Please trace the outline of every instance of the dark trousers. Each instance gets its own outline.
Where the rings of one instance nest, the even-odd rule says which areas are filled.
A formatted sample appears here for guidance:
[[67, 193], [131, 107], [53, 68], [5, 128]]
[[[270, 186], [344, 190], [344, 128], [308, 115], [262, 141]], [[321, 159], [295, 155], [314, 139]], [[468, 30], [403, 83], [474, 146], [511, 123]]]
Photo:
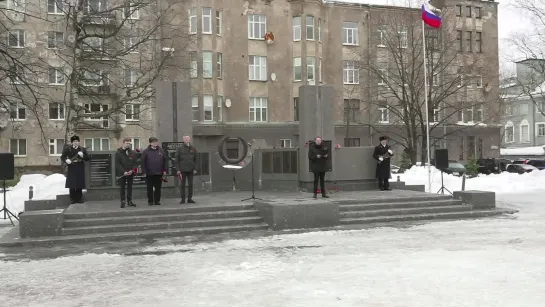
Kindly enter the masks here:
[[120, 197], [121, 201], [131, 201], [132, 199], [132, 191], [134, 176], [130, 175], [132, 176], [125, 176], [119, 179], [120, 189]]
[[156, 203], [160, 202], [161, 194], [162, 180], [162, 175], [148, 175], [150, 176], [146, 176], [147, 194], [148, 199], [148, 203]]
[[321, 192], [324, 196], [326, 194], [325, 185], [325, 172], [314, 172], [314, 184], [313, 188], [314, 188], [313, 192], [314, 194], [318, 193], [316, 192], [318, 187], [318, 181], [320, 182], [320, 186]]
[[82, 189], [78, 189], [70, 188], [69, 191], [70, 198], [72, 202], [82, 202], [83, 200], [83, 194]]
[[181, 186], [181, 199], [185, 199], [186, 197], [186, 191], [185, 187], [187, 181], [187, 196], [190, 200], [193, 196], [193, 172], [182, 172], [181, 175], [182, 175]]
[[379, 185], [379, 189], [381, 190], [385, 190], [389, 189], [389, 179], [387, 178], [378, 178]]

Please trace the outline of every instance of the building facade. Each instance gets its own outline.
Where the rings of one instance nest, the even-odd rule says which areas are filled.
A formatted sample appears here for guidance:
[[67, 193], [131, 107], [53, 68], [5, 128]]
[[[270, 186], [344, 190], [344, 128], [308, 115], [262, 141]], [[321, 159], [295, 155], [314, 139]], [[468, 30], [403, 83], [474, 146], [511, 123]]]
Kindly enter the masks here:
[[[146, 147], [148, 137], [154, 134], [155, 117], [153, 96], [149, 96], [153, 77], [164, 80], [190, 80], [194, 98], [182, 103], [191, 103], [193, 108], [193, 132], [196, 145], [204, 150], [215, 150], [219, 141], [226, 136], [241, 136], [258, 142], [262, 148], [298, 147], [298, 92], [301, 85], [329, 85], [335, 88], [334, 111], [331, 115], [336, 121], [336, 143], [353, 147], [377, 144], [379, 135], [388, 134], [396, 144], [407, 141], [407, 118], [402, 117], [402, 97], [417, 96], [418, 108], [423, 109], [423, 79], [416, 41], [423, 39], [418, 9], [313, 0], [241, 1], [232, 2], [207, 0], [176, 3], [166, 9], [152, 6], [88, 0], [81, 9], [78, 21], [96, 36], [84, 46], [90, 46], [88, 57], [78, 53], [78, 70], [85, 70], [84, 76], [77, 78], [70, 71], [64, 72], [65, 79], [61, 80], [55, 69], [42, 72], [44, 91], [54, 92], [59, 102], [46, 99], [39, 100], [44, 112], [29, 110], [28, 106], [10, 105], [10, 122], [0, 133], [0, 148], [16, 153], [17, 166], [57, 165], [70, 116], [67, 111], [81, 106], [84, 113], [74, 130], [83, 140], [84, 145], [94, 151], [113, 150], [124, 137], [132, 138], [135, 147]], [[429, 44], [443, 45], [436, 51], [438, 64], [446, 73], [435, 72], [431, 78], [442, 84], [434, 89], [436, 97], [449, 92], [434, 109], [431, 120], [433, 148], [449, 148], [450, 158], [465, 161], [473, 157], [490, 157], [499, 155], [500, 136], [497, 109], [499, 102], [497, 3], [493, 1], [448, 1], [443, 11], [444, 27], [437, 34], [427, 34]], [[38, 18], [26, 16], [13, 23], [8, 32], [22, 37], [13, 41], [13, 48], [29, 50], [26, 55], [47, 62], [50, 67], [62, 67], [63, 58], [53, 46], [61, 38], [69, 48], [78, 37], [63, 21], [72, 8], [56, 0], [49, 0], [18, 9], [36, 12]], [[395, 63], [393, 56], [399, 50], [413, 53], [413, 59], [403, 63], [403, 69], [390, 64], [380, 68], [380, 62]], [[130, 35], [155, 27], [159, 30], [136, 47]], [[103, 55], [84, 66], [98, 50], [124, 50], [110, 61]], [[388, 47], [386, 32], [391, 32], [399, 41], [399, 47]], [[159, 25], [152, 23], [161, 8], [167, 13], [158, 20], [170, 20]], [[84, 17], [86, 13], [101, 14], [99, 22], [92, 22]], [[421, 125], [410, 126], [419, 130], [419, 143], [424, 138]], [[85, 82], [94, 89], [76, 92]], [[17, 7], [18, 0], [8, 0], [7, 7]], [[443, 88], [458, 81], [455, 91]], [[150, 73], [159, 62], [163, 69]], [[119, 26], [121, 21], [130, 25], [125, 28]], [[400, 83], [395, 89], [387, 83]], [[386, 24], [388, 20], [397, 20], [395, 24]], [[93, 125], [79, 125], [92, 120]], [[414, 118], [422, 124], [423, 118]]]

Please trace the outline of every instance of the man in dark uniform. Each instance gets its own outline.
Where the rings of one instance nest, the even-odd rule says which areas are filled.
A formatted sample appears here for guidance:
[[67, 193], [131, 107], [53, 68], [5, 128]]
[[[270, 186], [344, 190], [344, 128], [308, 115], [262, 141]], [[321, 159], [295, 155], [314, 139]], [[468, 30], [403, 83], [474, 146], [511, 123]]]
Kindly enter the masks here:
[[190, 203], [195, 203], [192, 198], [193, 196], [193, 175], [197, 173], [196, 167], [197, 163], [197, 152], [194, 146], [190, 145], [191, 137], [189, 136], [183, 136], [183, 145], [179, 147], [176, 151], [175, 160], [177, 171], [177, 175], [181, 177], [181, 199], [180, 204], [184, 204], [186, 197], [185, 189], [186, 181], [188, 185], [187, 202]]
[[308, 157], [310, 161], [310, 170], [314, 175], [313, 194], [313, 198], [317, 198], [318, 180], [320, 183], [321, 192], [323, 198], [328, 198], [325, 188], [325, 173], [327, 170], [327, 159], [329, 154], [327, 146], [324, 144], [322, 144], [322, 137], [316, 137], [314, 142], [310, 142], [309, 146]]
[[379, 189], [383, 191], [390, 191], [389, 183], [389, 179], [391, 175], [390, 166], [391, 162], [389, 158], [393, 156], [393, 152], [388, 144], [388, 137], [384, 136], [379, 138], [380, 144], [374, 148], [373, 159], [377, 160], [376, 177], [379, 183]]
[[148, 203], [149, 206], [156, 205], [160, 205], [161, 189], [164, 175], [166, 175], [167, 161], [167, 157], [163, 150], [159, 145], [158, 139], [154, 136], [149, 138], [150, 145], [143, 151], [141, 159], [142, 159], [142, 171], [146, 174], [146, 179]]
[[75, 135], [70, 138], [71, 145], [64, 148], [60, 160], [67, 164], [67, 174], [65, 187], [69, 189], [71, 202], [72, 204], [79, 203], [83, 203], [83, 195], [82, 190], [86, 188], [85, 181], [85, 165], [84, 161], [89, 161], [89, 156], [85, 148], [81, 147], [79, 143], [81, 139]]
[[130, 148], [131, 144], [131, 140], [126, 137], [123, 141], [122, 146], [116, 151], [115, 158], [115, 163], [116, 175], [119, 179], [118, 180], [120, 188], [121, 208], [124, 208], [126, 203], [130, 207], [137, 207], [132, 201], [132, 190], [133, 182], [137, 164], [136, 165], [137, 156], [135, 151]]

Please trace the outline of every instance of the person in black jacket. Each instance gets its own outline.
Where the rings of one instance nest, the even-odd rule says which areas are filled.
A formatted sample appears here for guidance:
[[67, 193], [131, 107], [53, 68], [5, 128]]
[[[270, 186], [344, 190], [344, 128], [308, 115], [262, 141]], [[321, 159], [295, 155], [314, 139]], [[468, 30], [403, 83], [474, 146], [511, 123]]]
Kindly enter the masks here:
[[320, 182], [320, 186], [323, 199], [324, 198], [328, 198], [325, 188], [325, 173], [327, 170], [327, 159], [329, 154], [327, 146], [324, 144], [322, 144], [322, 137], [316, 137], [314, 142], [310, 142], [309, 146], [308, 157], [310, 161], [310, 171], [314, 173], [313, 198], [317, 198], [318, 179]]
[[393, 152], [388, 144], [388, 137], [384, 136], [379, 137], [380, 144], [374, 148], [373, 157], [376, 161], [377, 159], [376, 177], [379, 183], [379, 189], [383, 191], [390, 191], [389, 183], [389, 179], [391, 175], [390, 165], [391, 163], [390, 159], [393, 155]]
[[85, 161], [89, 161], [90, 158], [85, 148], [81, 147], [79, 143], [81, 139], [75, 135], [70, 138], [71, 145], [64, 148], [61, 157], [61, 161], [67, 164], [67, 169], [66, 183], [65, 187], [69, 189], [70, 198], [72, 204], [79, 203], [83, 203], [83, 194], [82, 190], [86, 188], [85, 179]]
[[187, 202], [190, 203], [195, 203], [193, 199], [193, 177], [197, 172], [196, 168], [197, 162], [197, 152], [194, 146], [190, 145], [191, 137], [189, 136], [183, 136], [183, 145], [176, 149], [175, 160], [177, 171], [177, 175], [181, 177], [181, 199], [180, 204], [184, 204], [186, 196], [185, 190], [186, 180], [188, 185]]
[[115, 164], [116, 176], [120, 178], [118, 180], [120, 188], [121, 208], [124, 208], [126, 204], [131, 207], [137, 207], [132, 201], [132, 191], [134, 176], [136, 172], [136, 161], [137, 159], [135, 151], [131, 150], [131, 140], [127, 138], [123, 139], [123, 140], [122, 146], [116, 151], [115, 158]]
[[158, 139], [154, 136], [149, 138], [150, 145], [143, 151], [141, 159], [142, 169], [146, 176], [147, 194], [149, 206], [156, 205], [160, 205], [162, 183], [163, 176], [166, 175], [167, 161], [167, 157], [163, 150], [159, 145]]

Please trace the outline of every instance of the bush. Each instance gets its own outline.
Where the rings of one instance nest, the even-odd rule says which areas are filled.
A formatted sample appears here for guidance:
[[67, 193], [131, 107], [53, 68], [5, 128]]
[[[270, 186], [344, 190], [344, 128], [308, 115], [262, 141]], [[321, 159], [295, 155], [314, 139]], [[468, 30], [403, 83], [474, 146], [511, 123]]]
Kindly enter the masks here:
[[468, 164], [466, 165], [467, 175], [470, 177], [476, 177], [478, 174], [478, 170], [479, 166], [476, 159], [472, 158], [474, 159], [469, 160]]
[[[10, 180], [6, 180], [6, 188], [13, 187], [18, 184], [23, 174], [23, 170], [16, 168], [15, 170], [15, 174], [14, 179]], [[2, 184], [1, 182], [0, 185]]]
[[410, 156], [407, 152], [403, 151], [401, 155], [401, 163], [400, 168], [408, 170], [409, 169], [412, 167], [412, 163], [410, 157]]

